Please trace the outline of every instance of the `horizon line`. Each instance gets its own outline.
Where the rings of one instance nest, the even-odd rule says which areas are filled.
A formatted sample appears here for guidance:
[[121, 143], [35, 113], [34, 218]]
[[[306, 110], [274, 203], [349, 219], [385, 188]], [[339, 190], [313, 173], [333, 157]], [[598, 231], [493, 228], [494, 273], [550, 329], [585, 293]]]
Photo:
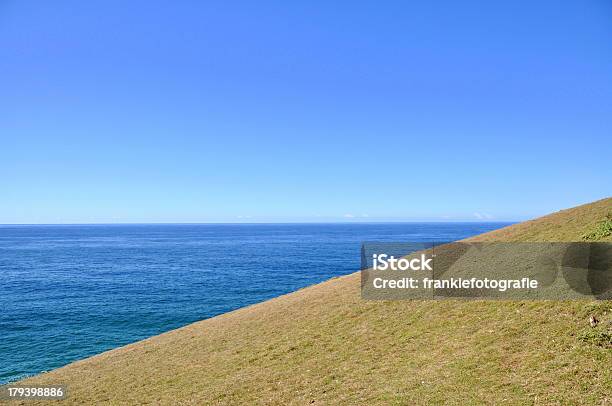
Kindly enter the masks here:
[[476, 224], [491, 223], [517, 223], [525, 220], [482, 220], [476, 219], [474, 220], [424, 220], [394, 221], [352, 221], [302, 222], [298, 221], [294, 222], [106, 222], [84, 223], [0, 223], [0, 227], [9, 226], [59, 226], [112, 225], [208, 225], [290, 225], [295, 224], [306, 225], [311, 224], [315, 225], [328, 224], [414, 224], [437, 223], [443, 224], [454, 223], [472, 223]]

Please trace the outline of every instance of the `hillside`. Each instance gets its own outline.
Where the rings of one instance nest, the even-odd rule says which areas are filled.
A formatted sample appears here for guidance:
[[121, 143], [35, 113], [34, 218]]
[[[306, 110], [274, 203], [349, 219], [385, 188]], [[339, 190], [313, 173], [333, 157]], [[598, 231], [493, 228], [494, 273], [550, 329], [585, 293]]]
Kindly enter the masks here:
[[[102, 402], [138, 404], [234, 404], [238, 403], [305, 404], [440, 404], [612, 404], [612, 345], [607, 334], [612, 328], [612, 302], [570, 302], [416, 301], [365, 301], [360, 298], [359, 273], [327, 281], [275, 299], [216, 317], [87, 359], [24, 381], [28, 384], [68, 384], [69, 398], [61, 404], [93, 404]], [[606, 216], [612, 212], [612, 197], [471, 238], [482, 241], [579, 241], [585, 238], [612, 241], [612, 236], [606, 233]], [[594, 313], [602, 322], [595, 330], [588, 325], [588, 316]]]

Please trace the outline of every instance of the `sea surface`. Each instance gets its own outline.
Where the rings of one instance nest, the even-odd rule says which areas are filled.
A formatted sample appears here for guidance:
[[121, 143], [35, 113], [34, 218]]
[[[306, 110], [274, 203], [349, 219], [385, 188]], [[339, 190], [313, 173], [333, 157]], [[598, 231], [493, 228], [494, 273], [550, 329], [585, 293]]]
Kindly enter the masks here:
[[10, 382], [197, 321], [284, 294], [333, 277], [358, 271], [360, 264], [360, 244], [364, 241], [447, 241], [459, 239], [502, 227], [503, 223], [394, 223], [390, 224], [319, 224], [131, 225], [0, 226], [0, 383]]

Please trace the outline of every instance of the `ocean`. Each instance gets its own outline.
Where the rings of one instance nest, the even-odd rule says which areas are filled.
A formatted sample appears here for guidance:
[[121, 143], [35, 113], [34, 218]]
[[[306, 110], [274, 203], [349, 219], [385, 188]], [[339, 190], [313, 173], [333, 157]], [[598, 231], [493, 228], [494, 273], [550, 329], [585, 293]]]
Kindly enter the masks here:
[[248, 305], [266, 300], [333, 277], [358, 271], [360, 264], [360, 244], [365, 241], [452, 241], [508, 225], [503, 223], [423, 223], [345, 224], [101, 225], [38, 225], [0, 226], [0, 383], [15, 381], [120, 346]]

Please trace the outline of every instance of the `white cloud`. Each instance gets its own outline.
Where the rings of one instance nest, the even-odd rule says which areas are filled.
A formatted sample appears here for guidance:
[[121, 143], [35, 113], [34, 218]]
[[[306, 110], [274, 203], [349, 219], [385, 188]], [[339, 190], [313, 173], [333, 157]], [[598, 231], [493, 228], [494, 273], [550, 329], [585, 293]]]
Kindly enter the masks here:
[[356, 217], [352, 214], [348, 213], [346, 215], [345, 213], [343, 217], [346, 218], [352, 218]]

